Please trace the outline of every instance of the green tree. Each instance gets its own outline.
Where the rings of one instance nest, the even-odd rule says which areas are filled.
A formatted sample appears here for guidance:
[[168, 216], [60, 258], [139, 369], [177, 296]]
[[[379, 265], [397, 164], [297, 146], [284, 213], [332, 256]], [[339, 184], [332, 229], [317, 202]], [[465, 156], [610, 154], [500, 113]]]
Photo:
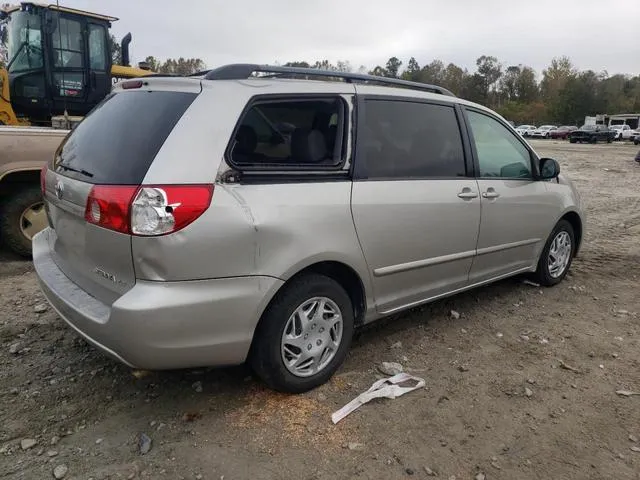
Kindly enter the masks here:
[[477, 75], [479, 75], [482, 80], [482, 95], [480, 103], [490, 104], [493, 99], [490, 94], [495, 93], [495, 85], [501, 77], [502, 71], [502, 67], [497, 58], [492, 56], [483, 55], [476, 60], [477, 71]]
[[372, 75], [382, 77], [388, 77], [390, 76], [387, 70], [380, 66], [376, 66], [373, 70], [369, 71], [369, 74]]
[[435, 59], [427, 65], [422, 68], [419, 75], [419, 81], [426, 83], [438, 85], [443, 85], [445, 78], [445, 68], [444, 63], [440, 60]]
[[294, 62], [288, 62], [283, 65], [286, 67], [306, 68], [311, 68], [311, 66], [308, 62], [304, 61], [296, 61]]
[[486, 103], [487, 97], [485, 78], [476, 72], [475, 74], [465, 76], [464, 79], [461, 92], [462, 97], [471, 101], [478, 103]]
[[186, 59], [182, 57], [176, 59], [168, 59], [154, 71], [161, 73], [165, 73], [179, 75], [190, 75], [206, 69], [205, 63], [200, 58], [190, 58]]
[[499, 86], [499, 91], [501, 98], [505, 101], [531, 102], [535, 101], [538, 95], [538, 88], [535, 76], [535, 72], [532, 68], [525, 66], [519, 65], [517, 66], [509, 66], [500, 79]]
[[112, 63], [117, 65], [121, 64], [122, 56], [121, 47], [120, 43], [114, 35], [110, 33], [109, 40], [110, 48], [112, 59]]
[[518, 100], [522, 102], [528, 102], [530, 103], [536, 101], [539, 95], [539, 89], [536, 80], [536, 73], [531, 67], [525, 66], [520, 68], [521, 70], [516, 82], [516, 87]]
[[386, 68], [385, 68], [387, 75], [385, 76], [396, 78], [399, 76], [399, 71], [402, 65], [402, 61], [397, 58], [396, 56], [389, 58], [386, 64]]
[[559, 93], [564, 87], [568, 80], [576, 76], [577, 72], [569, 58], [565, 56], [553, 58], [549, 67], [543, 71], [540, 87], [543, 98], [547, 101], [554, 101], [557, 97]]
[[147, 56], [144, 61], [149, 67], [151, 71], [155, 72], [159, 72], [160, 66], [161, 65], [159, 61], [153, 56]]
[[443, 77], [442, 86], [448, 89], [457, 95], [462, 95], [465, 83], [465, 80], [468, 76], [468, 72], [460, 67], [452, 63], [449, 63], [446, 68], [444, 72]]
[[402, 78], [407, 80], [414, 81], [420, 81], [420, 67], [417, 61], [414, 57], [411, 57], [408, 63], [407, 68], [402, 74]]

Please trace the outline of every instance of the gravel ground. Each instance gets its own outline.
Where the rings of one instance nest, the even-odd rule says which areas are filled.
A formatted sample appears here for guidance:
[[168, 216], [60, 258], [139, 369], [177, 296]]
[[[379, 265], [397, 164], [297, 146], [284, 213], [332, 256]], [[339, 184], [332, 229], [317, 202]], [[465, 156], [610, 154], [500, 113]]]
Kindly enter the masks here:
[[[269, 392], [243, 368], [153, 373], [137, 378], [130, 370], [106, 358], [78, 338], [43, 302], [30, 264], [0, 253], [0, 479], [136, 479], [273, 479], [398, 478], [491, 479], [640, 479], [640, 397], [615, 394], [619, 389], [640, 392], [640, 283], [640, 167], [632, 161], [638, 147], [623, 145], [571, 145], [565, 142], [533, 142], [539, 153], [556, 158], [581, 189], [589, 217], [584, 247], [565, 282], [555, 288], [541, 289], [513, 279], [410, 311], [360, 331], [345, 365], [329, 384], [305, 395], [291, 396]], [[396, 399], [371, 402], [334, 427], [329, 416], [380, 377], [375, 368], [383, 361], [398, 361], [409, 371], [426, 379], [426, 387]], [[452, 320], [451, 309], [461, 314]]]

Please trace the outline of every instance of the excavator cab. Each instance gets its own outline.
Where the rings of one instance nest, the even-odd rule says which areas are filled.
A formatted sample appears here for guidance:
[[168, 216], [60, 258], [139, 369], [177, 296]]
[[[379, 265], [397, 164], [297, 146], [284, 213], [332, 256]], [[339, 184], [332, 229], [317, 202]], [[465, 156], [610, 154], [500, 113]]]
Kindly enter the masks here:
[[[34, 124], [51, 124], [51, 117], [66, 113], [75, 116], [84, 116], [108, 94], [112, 87], [112, 58], [109, 37], [109, 27], [117, 18], [54, 5], [45, 5], [23, 1], [19, 6], [8, 8], [0, 13], [6, 23], [8, 55], [7, 66], [11, 104], [17, 117], [26, 117]], [[128, 50], [122, 54], [128, 62]]]

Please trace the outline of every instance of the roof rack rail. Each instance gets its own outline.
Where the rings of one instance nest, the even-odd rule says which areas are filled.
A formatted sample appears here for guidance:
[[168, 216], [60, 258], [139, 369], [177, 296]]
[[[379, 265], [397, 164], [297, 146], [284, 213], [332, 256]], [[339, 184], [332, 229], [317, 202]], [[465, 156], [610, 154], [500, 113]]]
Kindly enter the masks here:
[[348, 83], [352, 83], [356, 82], [367, 83], [365, 82], [391, 86], [397, 86], [436, 93], [449, 96], [455, 96], [451, 91], [439, 86], [410, 81], [394, 78], [382, 77], [364, 74], [324, 70], [309, 68], [274, 66], [253, 64], [229, 64], [204, 72], [198, 72], [198, 76], [204, 74], [204, 79], [211, 80], [236, 80], [247, 79], [256, 73], [276, 74], [274, 76], [301, 75], [309, 77], [329, 77], [342, 79]]

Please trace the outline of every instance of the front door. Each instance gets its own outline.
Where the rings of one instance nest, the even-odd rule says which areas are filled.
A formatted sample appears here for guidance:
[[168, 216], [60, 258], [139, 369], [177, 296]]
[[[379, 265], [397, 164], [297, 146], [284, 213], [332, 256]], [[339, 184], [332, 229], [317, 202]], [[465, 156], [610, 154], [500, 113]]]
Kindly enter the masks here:
[[352, 213], [358, 237], [371, 275], [378, 312], [390, 313], [405, 306], [416, 305], [428, 299], [466, 286], [476, 247], [480, 216], [480, 198], [476, 180], [468, 174], [457, 112], [452, 105], [371, 96], [359, 99], [357, 148], [352, 195]]
[[548, 195], [544, 182], [536, 180], [533, 165], [534, 156], [523, 140], [498, 119], [485, 112], [467, 109], [467, 116], [471, 139], [476, 161], [477, 180], [480, 189], [482, 210], [476, 257], [470, 275], [470, 283], [481, 282], [531, 268], [535, 264], [552, 226], [557, 210], [552, 197]]

